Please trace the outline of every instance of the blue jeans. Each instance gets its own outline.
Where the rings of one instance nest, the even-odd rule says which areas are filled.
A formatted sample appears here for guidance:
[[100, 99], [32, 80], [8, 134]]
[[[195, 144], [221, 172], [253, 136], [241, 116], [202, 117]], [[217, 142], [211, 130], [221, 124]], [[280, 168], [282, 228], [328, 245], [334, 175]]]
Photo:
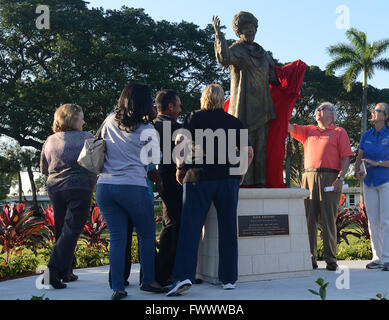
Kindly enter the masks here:
[[235, 283], [238, 277], [238, 257], [237, 234], [237, 209], [239, 186], [239, 180], [235, 178], [185, 183], [183, 187], [183, 206], [181, 220], [181, 224], [173, 274], [174, 281], [181, 281], [187, 279], [195, 279], [197, 265], [198, 249], [202, 228], [213, 200], [217, 212], [218, 226], [219, 252], [219, 269], [218, 267], [219, 280], [223, 283]]
[[125, 254], [127, 240], [128, 226], [128, 219], [132, 220], [137, 232], [139, 241], [139, 251], [141, 268], [143, 273], [142, 278], [142, 284], [152, 284], [155, 280], [155, 225], [153, 209], [149, 192], [147, 187], [128, 185], [98, 184], [96, 191], [96, 200], [98, 205], [107, 224], [110, 234], [110, 248], [109, 257], [111, 269], [112, 283], [112, 289], [115, 291], [124, 290], [124, 276]]

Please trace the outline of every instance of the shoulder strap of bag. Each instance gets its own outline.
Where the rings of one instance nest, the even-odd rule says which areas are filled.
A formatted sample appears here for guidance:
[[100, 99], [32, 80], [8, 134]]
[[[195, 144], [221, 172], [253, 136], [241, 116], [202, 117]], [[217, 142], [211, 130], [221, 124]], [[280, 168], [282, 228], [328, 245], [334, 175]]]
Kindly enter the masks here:
[[102, 138], [101, 136], [102, 130], [108, 118], [108, 116], [103, 122], [97, 131], [94, 137], [95, 140], [98, 140]]

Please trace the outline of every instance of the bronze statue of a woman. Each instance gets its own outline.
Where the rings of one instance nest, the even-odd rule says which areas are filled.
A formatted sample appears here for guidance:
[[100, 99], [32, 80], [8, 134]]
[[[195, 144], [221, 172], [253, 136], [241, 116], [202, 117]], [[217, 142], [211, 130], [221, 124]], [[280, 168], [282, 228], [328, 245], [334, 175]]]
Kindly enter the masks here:
[[269, 87], [269, 83], [273, 84], [279, 84], [275, 70], [275, 65], [269, 53], [263, 49], [260, 45], [254, 42], [255, 35], [258, 27], [258, 21], [252, 13], [242, 11], [234, 16], [233, 23], [233, 29], [235, 33], [240, 39], [228, 47], [224, 35], [220, 30], [220, 21], [218, 17], [213, 17], [213, 24], [215, 31], [215, 52], [217, 61], [224, 67], [229, 67], [231, 76], [229, 113], [241, 120], [248, 130], [250, 143], [254, 150], [254, 158], [245, 178], [244, 185], [253, 185], [260, 188], [266, 186], [266, 143], [271, 120], [276, 118], [275, 111], [271, 94]]

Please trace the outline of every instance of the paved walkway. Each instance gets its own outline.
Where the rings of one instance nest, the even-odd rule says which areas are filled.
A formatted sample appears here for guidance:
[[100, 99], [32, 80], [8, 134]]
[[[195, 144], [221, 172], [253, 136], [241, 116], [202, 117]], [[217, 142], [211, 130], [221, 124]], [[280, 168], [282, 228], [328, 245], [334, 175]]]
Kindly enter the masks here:
[[[368, 300], [375, 297], [378, 293], [389, 296], [389, 272], [378, 270], [368, 270], [364, 268], [368, 261], [339, 261], [339, 266], [347, 268], [338, 273], [327, 271], [324, 262], [319, 262], [319, 269], [313, 270], [311, 276], [306, 277], [277, 280], [238, 283], [235, 290], [222, 290], [221, 286], [204, 283], [194, 286], [180, 297], [170, 298], [160, 294], [156, 294], [140, 291], [137, 284], [139, 275], [139, 264], [133, 265], [133, 270], [130, 279], [130, 286], [126, 288], [128, 295], [127, 300], [163, 300], [167, 301], [178, 300], [311, 300], [321, 300], [318, 296], [313, 295], [308, 289], [318, 290], [318, 285], [314, 282], [320, 277], [329, 283], [327, 290], [327, 300]], [[43, 294], [51, 300], [109, 300], [112, 293], [108, 285], [108, 266], [74, 270], [79, 277], [78, 281], [70, 283], [66, 289], [59, 290], [49, 289], [36, 289], [36, 283], [39, 276], [35, 276], [0, 282], [0, 300], [29, 300], [33, 296], [42, 296]]]

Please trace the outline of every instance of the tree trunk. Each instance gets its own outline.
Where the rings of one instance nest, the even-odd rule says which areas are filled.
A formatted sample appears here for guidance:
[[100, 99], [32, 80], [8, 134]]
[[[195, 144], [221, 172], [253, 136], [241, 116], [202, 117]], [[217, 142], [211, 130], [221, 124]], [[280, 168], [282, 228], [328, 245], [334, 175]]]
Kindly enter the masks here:
[[290, 170], [291, 172], [291, 160], [292, 148], [292, 144], [290, 135], [289, 133], [287, 138], [286, 157], [285, 166], [286, 176], [285, 183], [287, 188], [290, 188], [291, 175]]
[[[367, 128], [367, 94], [368, 90], [367, 79], [367, 73], [365, 69], [363, 71], [363, 83], [362, 90], [363, 88], [362, 99], [362, 132], [361, 137], [366, 132]], [[360, 202], [362, 203], [364, 202], [363, 195], [363, 181], [361, 181], [360, 186]]]
[[366, 86], [367, 87], [363, 87], [362, 102], [362, 136], [365, 131], [366, 133], [367, 128], [367, 95], [368, 87]]
[[37, 195], [36, 188], [35, 184], [32, 170], [30, 166], [27, 166], [27, 170], [31, 186], [32, 195], [33, 207], [34, 208], [38, 209]]
[[18, 176], [18, 183], [19, 199], [19, 203], [22, 203], [23, 201], [22, 197], [23, 193], [22, 186], [22, 182], [21, 175], [20, 171], [17, 172]]

